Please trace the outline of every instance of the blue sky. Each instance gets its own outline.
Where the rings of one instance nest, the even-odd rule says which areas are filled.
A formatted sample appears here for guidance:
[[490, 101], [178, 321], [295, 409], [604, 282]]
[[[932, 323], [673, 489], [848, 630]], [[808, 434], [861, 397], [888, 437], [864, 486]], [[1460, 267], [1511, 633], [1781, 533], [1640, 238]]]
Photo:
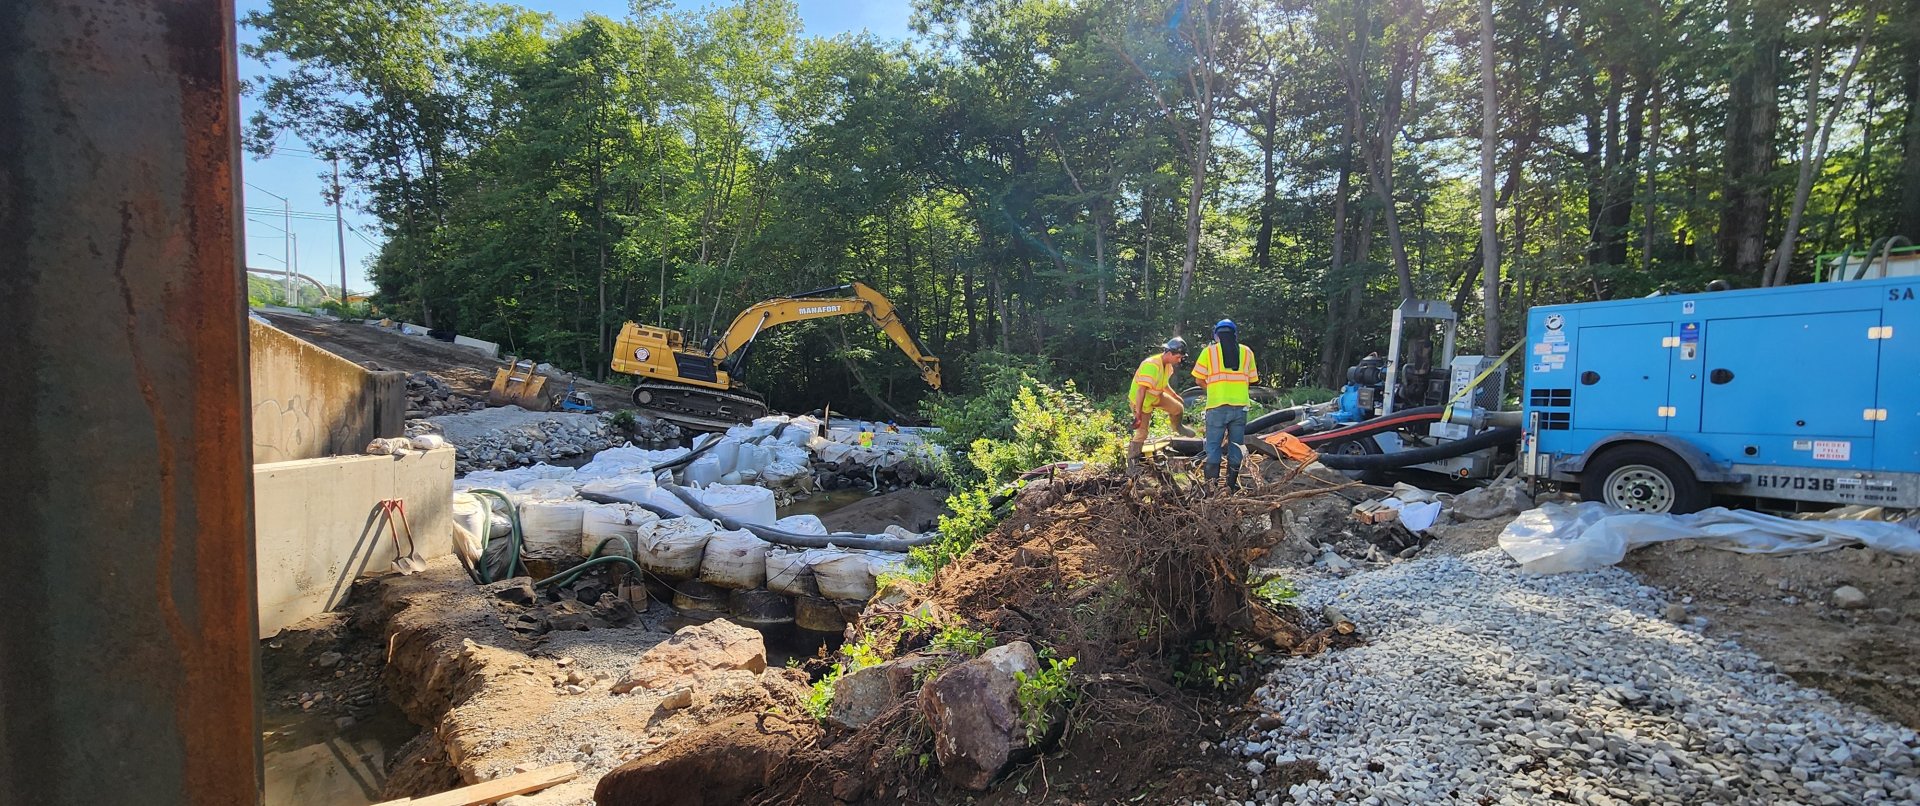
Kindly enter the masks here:
[[[285, 150], [266, 160], [245, 156], [242, 165], [246, 209], [246, 266], [278, 272], [287, 256], [304, 273], [331, 285], [339, 283], [341, 250], [336, 247], [336, 230], [325, 198], [330, 164], [296, 152], [307, 148], [289, 135], [280, 144]], [[909, 0], [796, 0], [808, 36], [825, 36], [865, 30], [883, 39], [906, 38], [911, 10]], [[380, 228], [378, 221], [349, 207], [344, 217], [347, 224], [344, 253], [348, 286], [356, 292], [371, 289], [363, 267], [377, 250]], [[555, 14], [559, 19], [575, 19], [591, 11], [615, 18], [627, 16], [629, 7], [625, 0], [552, 0], [520, 4]], [[258, 79], [268, 74], [263, 64], [241, 55], [239, 65], [241, 78]], [[238, 0], [237, 16], [268, 7], [267, 0]], [[677, 10], [695, 10], [715, 3], [677, 0], [671, 4]], [[258, 106], [251, 97], [241, 97], [242, 121], [250, 118]], [[242, 42], [256, 41], [257, 33], [243, 26], [237, 33]], [[281, 230], [291, 230], [290, 240]]]

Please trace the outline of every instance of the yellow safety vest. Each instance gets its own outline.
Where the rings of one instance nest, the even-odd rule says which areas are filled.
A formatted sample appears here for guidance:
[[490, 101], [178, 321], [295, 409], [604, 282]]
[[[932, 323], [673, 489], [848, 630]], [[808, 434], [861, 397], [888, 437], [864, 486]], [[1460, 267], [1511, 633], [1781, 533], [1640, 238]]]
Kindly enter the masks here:
[[1240, 359], [1238, 371], [1225, 369], [1220, 356], [1220, 346], [1217, 342], [1205, 348], [1196, 361], [1192, 374], [1196, 382], [1205, 388], [1206, 394], [1205, 408], [1210, 409], [1221, 406], [1236, 406], [1245, 407], [1250, 405], [1249, 385], [1260, 380], [1252, 351], [1245, 344], [1239, 345]]
[[1129, 389], [1128, 399], [1130, 406], [1138, 405], [1143, 395], [1156, 395], [1170, 386], [1170, 372], [1162, 364], [1157, 353], [1142, 361], [1138, 368]]

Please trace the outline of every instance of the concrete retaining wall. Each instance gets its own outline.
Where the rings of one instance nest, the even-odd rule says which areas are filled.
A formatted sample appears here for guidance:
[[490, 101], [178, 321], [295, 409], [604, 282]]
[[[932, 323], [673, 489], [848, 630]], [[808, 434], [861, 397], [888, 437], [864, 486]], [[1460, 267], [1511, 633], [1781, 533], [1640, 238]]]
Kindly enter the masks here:
[[389, 572], [396, 555], [393, 537], [377, 508], [381, 499], [402, 499], [420, 558], [433, 559], [453, 552], [451, 510], [455, 452], [451, 447], [403, 456], [350, 456], [261, 464], [254, 466], [255, 538], [260, 637], [265, 638], [294, 623], [340, 605], [355, 577]]
[[255, 321], [250, 323], [250, 365], [253, 414], [253, 457], [256, 464], [358, 454], [375, 437], [397, 437], [403, 433], [406, 404], [405, 373], [368, 370], [280, 330]]

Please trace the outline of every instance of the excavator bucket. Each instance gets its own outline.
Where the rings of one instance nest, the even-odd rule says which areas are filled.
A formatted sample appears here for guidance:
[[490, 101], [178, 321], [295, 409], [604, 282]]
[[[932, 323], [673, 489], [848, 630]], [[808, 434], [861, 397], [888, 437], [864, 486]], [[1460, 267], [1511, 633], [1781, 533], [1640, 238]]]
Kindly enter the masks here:
[[514, 405], [532, 411], [548, 411], [552, 400], [545, 394], [546, 376], [535, 372], [535, 362], [528, 360], [517, 360], [509, 355], [509, 365], [498, 369], [487, 398], [489, 404], [496, 406]]

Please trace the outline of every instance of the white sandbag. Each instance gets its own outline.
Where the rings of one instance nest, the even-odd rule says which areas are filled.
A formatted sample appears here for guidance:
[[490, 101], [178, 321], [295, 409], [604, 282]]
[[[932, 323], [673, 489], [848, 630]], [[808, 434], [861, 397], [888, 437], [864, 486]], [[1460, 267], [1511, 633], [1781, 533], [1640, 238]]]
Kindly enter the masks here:
[[818, 591], [810, 564], [817, 555], [817, 550], [800, 550], [774, 546], [766, 553], [766, 588], [771, 591], [794, 596], [817, 596]]
[[766, 448], [757, 444], [748, 443], [740, 446], [734, 470], [738, 473], [757, 473], [766, 467], [772, 460], [771, 452]]
[[563, 480], [571, 478], [575, 472], [573, 468], [553, 466], [543, 463], [535, 463], [537, 464], [520, 469], [534, 478], [554, 480]]
[[852, 448], [843, 456], [842, 461], [849, 461], [861, 467], [868, 467], [876, 465], [881, 458], [883, 454], [877, 451], [859, 448]]
[[756, 418], [751, 425], [758, 427], [769, 426], [775, 426], [788, 423], [792, 419], [785, 415], [774, 414]]
[[711, 455], [703, 455], [686, 466], [683, 475], [686, 485], [694, 487], [704, 487], [718, 482], [721, 476], [726, 472], [717, 458]]
[[456, 531], [456, 546], [470, 561], [480, 556], [484, 551], [492, 530], [492, 510], [487, 501], [476, 495], [464, 493], [457, 493], [452, 496], [451, 509], [452, 518]]
[[742, 485], [716, 484], [700, 491], [700, 500], [718, 515], [744, 523], [766, 525], [774, 523], [777, 518], [777, 509], [773, 492], [763, 487]]
[[792, 446], [801, 447], [808, 446], [811, 440], [819, 435], [823, 423], [817, 418], [808, 415], [794, 418], [789, 423], [788, 427], [777, 436], [778, 440]]
[[817, 447], [817, 454], [821, 461], [829, 463], [838, 463], [844, 461], [855, 450], [850, 446], [837, 442], [825, 442]]
[[766, 556], [771, 544], [743, 530], [725, 530], [716, 532], [707, 542], [700, 566], [699, 581], [719, 587], [744, 590], [762, 587], [766, 580]]
[[822, 521], [817, 515], [809, 514], [798, 514], [777, 519], [772, 525], [776, 529], [797, 534], [816, 535], [828, 535], [829, 531]]
[[638, 503], [651, 503], [651, 498], [658, 485], [651, 471], [639, 470], [624, 473], [588, 482], [580, 487], [580, 493], [606, 496]]
[[875, 578], [877, 588], [877, 580], [884, 575], [893, 574], [906, 574], [909, 570], [907, 562], [908, 554], [893, 552], [873, 551], [868, 554], [869, 569]]
[[[637, 547], [639, 539], [638, 533], [642, 528], [651, 530], [659, 520], [658, 516], [650, 512], [628, 504], [603, 504], [591, 506], [583, 516], [581, 551], [582, 556], [591, 556], [601, 543], [611, 538], [621, 538], [629, 548]], [[630, 557], [616, 544], [608, 547], [607, 552]]]
[[711, 522], [696, 518], [678, 518], [659, 521], [650, 528], [638, 530], [635, 560], [644, 568], [663, 579], [680, 580], [693, 578], [699, 572], [707, 542], [717, 530]]
[[769, 464], [762, 472], [760, 478], [764, 484], [775, 487], [787, 487], [809, 473], [804, 465], [788, 463], [783, 461], [777, 461]]
[[722, 440], [705, 454], [703, 458], [710, 457], [717, 460], [720, 474], [731, 473], [737, 468], [741, 442], [731, 438]]
[[[649, 492], [648, 501], [656, 507], [679, 516], [685, 517], [698, 516], [695, 512], [677, 496], [663, 487], [656, 487]], [[697, 490], [693, 494], [698, 495]]]
[[555, 548], [574, 553], [580, 547], [584, 514], [595, 505], [582, 501], [536, 501], [527, 501], [520, 506], [521, 523], [524, 549], [529, 552], [542, 548]]
[[577, 489], [569, 482], [557, 480], [538, 480], [529, 482], [516, 489], [524, 499], [536, 501], [550, 501], [570, 499], [576, 497]]
[[736, 471], [723, 474], [713, 486], [739, 486], [746, 480], [742, 473]]
[[377, 438], [370, 441], [363, 452], [370, 455], [404, 455], [412, 451], [412, 446], [410, 440], [403, 438]]
[[805, 467], [811, 462], [812, 452], [806, 447], [777, 443], [768, 446], [771, 457], [769, 464], [785, 462]]
[[811, 564], [820, 595], [826, 598], [865, 601], [873, 596], [876, 589], [870, 558], [863, 552], [844, 550], [822, 549]]
[[425, 451], [446, 447], [450, 444], [443, 436], [435, 434], [421, 434], [410, 439], [411, 446], [414, 450]]

